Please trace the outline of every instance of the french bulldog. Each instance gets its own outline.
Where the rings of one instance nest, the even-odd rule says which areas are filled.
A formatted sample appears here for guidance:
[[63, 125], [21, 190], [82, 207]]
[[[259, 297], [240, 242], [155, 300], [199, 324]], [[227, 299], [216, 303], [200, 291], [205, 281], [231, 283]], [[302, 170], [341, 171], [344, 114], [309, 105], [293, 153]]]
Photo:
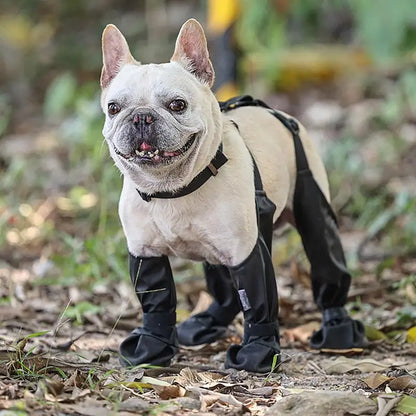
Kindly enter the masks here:
[[[306, 213], [309, 197], [303, 197], [306, 208], [296, 217], [295, 194], [299, 181], [293, 133], [266, 108], [259, 106], [242, 106], [222, 112], [212, 90], [214, 74], [203, 29], [196, 20], [190, 19], [181, 27], [170, 62], [159, 64], [142, 64], [134, 59], [123, 35], [114, 25], [107, 25], [102, 36], [103, 64], [101, 79], [101, 106], [106, 118], [103, 131], [112, 159], [124, 177], [119, 206], [119, 214], [127, 242], [132, 283], [143, 308], [143, 325], [132, 332], [120, 346], [121, 362], [125, 365], [151, 364], [168, 365], [178, 349], [179, 344], [191, 345], [214, 341], [224, 335], [225, 329], [241, 308], [245, 318], [244, 337], [242, 345], [231, 345], [227, 352], [226, 367], [262, 372], [268, 371], [280, 352], [277, 316], [278, 304], [275, 278], [270, 253], [260, 229], [254, 170], [259, 172], [264, 195], [273, 207], [271, 228], [288, 220], [299, 228], [312, 268], [312, 283], [315, 299], [324, 314], [323, 327], [316, 336], [323, 346], [330, 337], [332, 328], [359, 327], [359, 323], [350, 319], [343, 308], [350, 281], [336, 229], [327, 208], [330, 197], [326, 171], [319, 155], [303, 126], [299, 124], [298, 138], [305, 154], [313, 187], [318, 189], [317, 210], [323, 213], [323, 221]], [[214, 298], [213, 305], [206, 311], [176, 326], [176, 296], [168, 255], [204, 262], [208, 288]], [[331, 256], [333, 252], [324, 231], [329, 228], [336, 243], [335, 274], [320, 266], [319, 254], [313, 254], [313, 243], [307, 243], [308, 223], [319, 230], [312, 240]], [[356, 329], [348, 343], [356, 343]], [[219, 154], [221, 161], [216, 168], [215, 163]], [[299, 227], [303, 220], [307, 227]]]

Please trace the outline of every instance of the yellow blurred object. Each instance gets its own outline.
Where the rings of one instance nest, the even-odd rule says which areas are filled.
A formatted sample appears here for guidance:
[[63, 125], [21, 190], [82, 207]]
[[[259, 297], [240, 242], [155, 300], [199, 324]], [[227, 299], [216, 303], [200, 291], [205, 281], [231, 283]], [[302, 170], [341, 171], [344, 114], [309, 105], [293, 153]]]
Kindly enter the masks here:
[[236, 85], [232, 82], [228, 82], [220, 87], [218, 89], [215, 93], [216, 98], [220, 101], [225, 101], [235, 96], [239, 93]]
[[411, 344], [412, 343], [416, 343], [416, 326], [415, 326], [411, 328], [407, 331], [407, 337], [406, 341]]
[[208, 29], [215, 33], [221, 33], [228, 29], [233, 22], [235, 21], [239, 11], [239, 0], [209, 0], [208, 5]]
[[298, 47], [293, 47], [286, 51], [274, 53], [266, 52], [252, 54], [244, 60], [244, 70], [246, 77], [250, 78], [263, 77], [263, 73], [276, 74], [268, 81], [272, 80], [275, 87], [280, 90], [291, 91], [301, 88], [306, 84], [320, 84], [333, 80], [339, 76], [345, 75], [351, 72], [367, 69], [371, 67], [371, 59], [361, 50], [343, 46], [317, 45], [306, 48]]
[[34, 24], [30, 21], [30, 19], [21, 15], [4, 15], [0, 17], [0, 41], [3, 40], [6, 44], [10, 44], [14, 48], [23, 50], [43, 45], [50, 41], [54, 34], [54, 29], [48, 22], [41, 22]]
[[0, 38], [4, 39], [6, 42], [11, 44], [15, 47], [23, 49], [28, 47], [31, 43], [31, 34], [32, 30], [31, 23], [27, 18], [18, 15], [16, 16], [5, 15], [5, 16], [0, 17]]

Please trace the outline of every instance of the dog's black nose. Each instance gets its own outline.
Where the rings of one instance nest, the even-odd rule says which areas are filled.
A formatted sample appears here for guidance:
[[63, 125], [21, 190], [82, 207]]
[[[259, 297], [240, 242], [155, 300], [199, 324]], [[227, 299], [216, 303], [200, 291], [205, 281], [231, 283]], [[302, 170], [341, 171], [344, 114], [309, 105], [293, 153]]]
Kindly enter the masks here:
[[136, 125], [148, 125], [152, 124], [155, 120], [155, 116], [153, 114], [149, 113], [139, 113], [135, 115], [133, 119], [133, 124]]

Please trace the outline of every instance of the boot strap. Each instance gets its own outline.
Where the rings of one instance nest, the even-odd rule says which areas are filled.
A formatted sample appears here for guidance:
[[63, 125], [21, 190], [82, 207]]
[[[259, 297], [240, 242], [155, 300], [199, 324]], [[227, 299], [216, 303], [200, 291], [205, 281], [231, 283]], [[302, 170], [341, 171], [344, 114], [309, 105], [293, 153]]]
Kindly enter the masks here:
[[156, 329], [158, 328], [163, 329], [171, 327], [176, 324], [176, 313], [157, 313], [151, 312], [153, 313], [143, 313], [143, 328], [149, 328]]
[[274, 335], [278, 336], [279, 332], [279, 326], [277, 321], [274, 322], [258, 324], [247, 322], [244, 323], [244, 338], [247, 339], [252, 336], [261, 337], [273, 336]]

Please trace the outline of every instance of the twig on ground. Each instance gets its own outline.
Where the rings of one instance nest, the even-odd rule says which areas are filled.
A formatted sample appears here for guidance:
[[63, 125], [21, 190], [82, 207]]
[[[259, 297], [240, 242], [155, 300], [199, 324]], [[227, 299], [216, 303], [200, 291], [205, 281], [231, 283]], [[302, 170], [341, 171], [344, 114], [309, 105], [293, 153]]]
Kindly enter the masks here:
[[399, 403], [402, 398], [401, 396], [398, 396], [390, 399], [385, 396], [381, 396], [377, 397], [378, 410], [375, 416], [387, 416], [392, 409]]

